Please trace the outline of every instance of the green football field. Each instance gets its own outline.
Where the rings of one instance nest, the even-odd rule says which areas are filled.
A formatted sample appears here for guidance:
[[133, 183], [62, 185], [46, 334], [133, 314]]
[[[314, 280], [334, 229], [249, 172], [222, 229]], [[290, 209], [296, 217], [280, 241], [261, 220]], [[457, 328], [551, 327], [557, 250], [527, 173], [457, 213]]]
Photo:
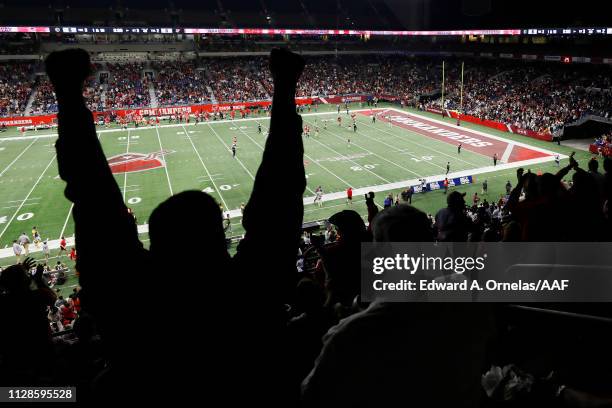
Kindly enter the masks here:
[[[515, 172], [520, 162], [491, 171], [491, 157], [464, 149], [459, 157], [455, 144], [426, 137], [414, 131], [379, 120], [373, 124], [368, 111], [357, 115], [357, 133], [350, 127], [351, 118], [342, 111], [343, 125], [338, 127], [335, 107], [329, 107], [330, 111], [303, 115], [304, 124], [311, 128], [310, 137], [304, 137], [306, 170], [308, 185], [305, 195], [305, 221], [327, 219], [331, 214], [349, 207], [344, 197], [348, 185], [357, 190], [351, 207], [365, 216], [366, 211], [362, 193], [372, 190], [377, 192], [376, 201], [381, 205], [387, 193], [397, 194], [423, 176], [431, 181], [444, 177], [447, 162], [451, 162], [451, 175], [475, 174], [475, 184], [452, 187], [468, 193], [480, 192], [482, 179], [489, 180], [489, 200], [498, 200], [507, 180], [515, 183]], [[143, 242], [147, 239], [146, 224], [151, 211], [162, 201], [171, 195], [189, 189], [197, 189], [210, 193], [232, 215], [232, 236], [241, 234], [239, 206], [248, 200], [264, 146], [269, 118], [262, 118], [183, 125], [162, 123], [160, 127], [144, 127], [125, 130], [100, 128], [98, 134], [107, 158], [115, 158], [116, 180], [124, 195], [125, 201], [137, 216]], [[64, 182], [59, 178], [54, 148], [55, 130], [28, 131], [24, 138], [12, 130], [0, 135], [0, 259], [0, 266], [12, 263], [11, 243], [24, 231], [29, 235], [33, 226], [37, 227], [43, 238], [54, 242], [62, 236], [72, 237], [74, 229], [71, 216], [71, 204], [63, 196]], [[413, 205], [431, 213], [444, 206], [445, 196], [441, 190], [415, 195]], [[563, 154], [569, 154], [569, 148], [471, 126], [479, 131]], [[319, 184], [325, 192], [323, 208], [311, 204], [314, 191]], [[527, 167], [537, 171], [554, 171], [556, 165], [550, 160]], [[231, 148], [233, 137], [237, 138], [237, 157], [232, 159]], [[275, 202], [283, 206], [283, 187], [281, 183]], [[258, 132], [257, 123], [262, 124], [262, 133]], [[579, 158], [589, 157], [585, 152]]]

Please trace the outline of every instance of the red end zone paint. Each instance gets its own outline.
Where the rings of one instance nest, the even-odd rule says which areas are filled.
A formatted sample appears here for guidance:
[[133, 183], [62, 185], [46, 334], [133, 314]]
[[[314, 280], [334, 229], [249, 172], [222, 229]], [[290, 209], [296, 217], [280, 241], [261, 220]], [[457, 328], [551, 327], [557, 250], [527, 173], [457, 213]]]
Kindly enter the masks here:
[[143, 171], [166, 166], [161, 156], [173, 153], [173, 151], [164, 151], [162, 152], [156, 152], [147, 154], [137, 153], [124, 153], [108, 158], [108, 164], [113, 174], [119, 174]]
[[[470, 132], [461, 128], [435, 122], [403, 112], [389, 111], [387, 118], [387, 114], [378, 114], [378, 119], [387, 122], [391, 122], [396, 125], [426, 137], [444, 142], [456, 146], [460, 143], [462, 144], [462, 149], [483, 155], [492, 158], [495, 153], [501, 160], [509, 146], [512, 148], [507, 160], [508, 163], [551, 156], [551, 154], [546, 153], [520, 146], [507, 142], [488, 137], [484, 135]], [[359, 114], [369, 116], [371, 112], [363, 111]]]

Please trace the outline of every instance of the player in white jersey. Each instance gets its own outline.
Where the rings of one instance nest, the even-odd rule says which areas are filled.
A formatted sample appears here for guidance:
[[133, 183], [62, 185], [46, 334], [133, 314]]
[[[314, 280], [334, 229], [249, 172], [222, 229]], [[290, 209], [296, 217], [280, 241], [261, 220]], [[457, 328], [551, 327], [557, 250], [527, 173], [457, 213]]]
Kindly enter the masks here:
[[15, 257], [16, 255], [17, 263], [20, 263], [21, 261], [21, 257], [23, 250], [21, 246], [17, 241], [18, 240], [14, 240], [13, 243], [13, 250]]
[[46, 263], [48, 263], [49, 257], [50, 252], [48, 244], [48, 240], [44, 240], [42, 244], [42, 249], [45, 259]]
[[313, 203], [319, 205], [317, 206], [322, 207], [322, 202], [323, 190], [321, 186], [318, 186], [315, 191], [315, 197]]

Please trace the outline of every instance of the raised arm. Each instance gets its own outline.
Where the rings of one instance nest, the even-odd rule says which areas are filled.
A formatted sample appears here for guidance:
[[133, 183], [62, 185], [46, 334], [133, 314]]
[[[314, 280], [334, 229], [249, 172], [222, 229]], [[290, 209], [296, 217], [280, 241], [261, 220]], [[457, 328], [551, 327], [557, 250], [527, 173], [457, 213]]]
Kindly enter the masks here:
[[297, 83], [304, 66], [303, 58], [286, 50], [274, 49], [270, 57], [270, 68], [274, 82], [274, 91], [270, 127], [261, 164], [255, 178], [252, 194], [244, 211], [243, 222], [246, 234], [238, 249], [237, 259], [241, 262], [253, 262], [264, 263], [272, 281], [278, 279], [278, 284], [291, 277], [290, 273], [295, 269], [296, 256], [303, 218], [303, 193], [306, 185], [303, 160], [302, 127], [301, 117], [296, 113], [295, 94]]
[[[65, 196], [74, 203], [73, 212], [75, 227], [76, 244], [79, 253], [77, 269], [79, 270], [81, 286], [87, 291], [91, 307], [102, 306], [102, 294], [108, 283], [108, 272], [104, 266], [109, 264], [122, 265], [125, 260], [119, 257], [134, 258], [134, 251], [141, 250], [133, 217], [128, 214], [120, 191], [109, 167], [97, 137], [92, 114], [86, 106], [82, 91], [84, 80], [90, 75], [90, 61], [87, 53], [79, 48], [50, 54], [45, 63], [48, 75], [54, 87], [58, 105], [58, 139], [56, 143], [57, 157], [60, 177], [66, 182]], [[102, 250], [112, 244], [112, 251]], [[103, 255], [106, 262], [100, 262]]]

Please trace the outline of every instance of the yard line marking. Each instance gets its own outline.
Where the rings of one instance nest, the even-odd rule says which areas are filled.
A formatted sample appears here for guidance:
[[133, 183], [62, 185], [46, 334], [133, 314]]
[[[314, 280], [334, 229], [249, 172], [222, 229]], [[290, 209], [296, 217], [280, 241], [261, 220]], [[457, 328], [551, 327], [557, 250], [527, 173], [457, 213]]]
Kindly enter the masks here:
[[[196, 148], [190, 136], [187, 137], [193, 148], [195, 152], [198, 157], [200, 162], [218, 194], [225, 210], [228, 210], [229, 208], [223, 197], [221, 193], [221, 190], [217, 188], [217, 186], [212, 176], [204, 162], [199, 152]], [[186, 134], [188, 134], [186, 130], [183, 125], [183, 129]]]
[[[421, 175], [405, 167], [400, 165], [377, 154], [365, 148], [358, 144], [351, 141], [351, 145], [352, 144], [356, 146], [360, 149], [373, 155], [414, 175], [418, 177], [422, 177]], [[351, 160], [350, 161], [367, 171], [384, 180], [385, 182], [389, 183], [391, 182], [385, 179], [368, 169]], [[328, 129], [323, 130], [327, 132], [339, 139], [344, 140], [344, 138], [340, 136]], [[328, 147], [316, 139], [315, 139], [311, 139], [322, 145]]]
[[[413, 141], [402, 136], [379, 128], [373, 128], [376, 130], [390, 135], [394, 137], [409, 143], [416, 145], [434, 153], [442, 155], [464, 163], [469, 165], [472, 167], [480, 167], [481, 165], [470, 162], [462, 159], [457, 156], [459, 155], [454, 156], [447, 154], [426, 145]], [[426, 138], [426, 137], [419, 133], [406, 129], [400, 128], [398, 129], [406, 130], [411, 133], [417, 134], [419, 137]], [[380, 140], [373, 138], [372, 140], [385, 144], [388, 146], [391, 146]], [[434, 165], [442, 169], [446, 169], [444, 167], [430, 162], [430, 164]], [[366, 126], [372, 128], [373, 126], [366, 124], [368, 123], [359, 122]]]
[[164, 152], [158, 127], [155, 127], [156, 132], [157, 134], [158, 140], [160, 147], [160, 152], [164, 166], [165, 172], [167, 179], [169, 190], [171, 195], [174, 195], [169, 175], [167, 163], [165, 157]]
[[[264, 147], [262, 146], [254, 139], [245, 132], [242, 129], [238, 128], [240, 132], [241, 132], [248, 138], [263, 151], [264, 151]], [[310, 193], [315, 194], [315, 192], [307, 185], [306, 184], [306, 188]]]
[[[349, 187], [354, 188], [350, 183], [343, 179], [333, 172], [321, 164], [315, 159], [314, 159], [310, 156], [308, 154], [304, 153], [304, 157], [311, 161], [310, 162], [314, 163], [333, 176]], [[261, 127], [264, 129], [269, 129], [263, 126]]]
[[[127, 176], [128, 172], [126, 167], [126, 171], [124, 173], [124, 182], [123, 193], [123, 197], [124, 203], [126, 198], [127, 180]], [[129, 154], [130, 140], [130, 131], [128, 128], [127, 135], [127, 144], [126, 155]], [[163, 148], [162, 150], [162, 156], [163, 154]]]
[[509, 159], [513, 149], [514, 149], [514, 144], [509, 142], [502, 156], [500, 161], [504, 163], [508, 162], [508, 158]]
[[71, 203], [71, 205], [69, 211], [62, 228], [61, 232], [59, 236], [59, 239], [64, 236], [64, 233], [66, 229], [68, 222], [72, 213], [73, 207], [74, 207], [74, 203]]
[[[382, 180], [387, 183], [390, 183], [390, 181], [383, 177], [368, 169], [363, 166], [360, 165], [356, 162], [348, 157], [340, 153], [334, 149], [322, 143], [314, 138], [312, 140], [344, 158], [349, 162], [350, 162], [362, 168], [366, 171], [372, 174], [376, 177]], [[372, 154], [375, 154], [363, 148], [362, 149], [359, 145], [355, 144], [353, 144], [359, 148]], [[344, 140], [341, 136], [335, 136], [343, 140]]]
[[[5, 203], [19, 203], [24, 200], [11, 200], [9, 201], [5, 201]], [[42, 199], [39, 197], [32, 197], [34, 198], [30, 198], [29, 201], [32, 201], [38, 200]]]
[[[18, 205], [14, 205], [10, 206], [2, 207], [2, 209], [6, 209], [17, 208], [20, 206]], [[23, 206], [31, 206], [41, 204], [39, 203], [27, 203]]]
[[18, 159], [38, 140], [36, 139], [34, 139], [16, 158], [1, 172], [0, 173], [0, 177], [2, 177]]
[[46, 172], [55, 160], [57, 155], [54, 155], [46, 167], [40, 175], [36, 182], [28, 193], [26, 197], [22, 200], [21, 204], [15, 212], [4, 228], [0, 234], [0, 238], [2, 237], [15, 218], [26, 202], [43, 177]]
[[[214, 129], [212, 126], [209, 126], [212, 131], [217, 138], [231, 154], [231, 150], [227, 144], [222, 140], [218, 134]], [[248, 174], [252, 179], [254, 182], [255, 178], [252, 173], [248, 170], [241, 160], [236, 156], [235, 158], [241, 166]]]

